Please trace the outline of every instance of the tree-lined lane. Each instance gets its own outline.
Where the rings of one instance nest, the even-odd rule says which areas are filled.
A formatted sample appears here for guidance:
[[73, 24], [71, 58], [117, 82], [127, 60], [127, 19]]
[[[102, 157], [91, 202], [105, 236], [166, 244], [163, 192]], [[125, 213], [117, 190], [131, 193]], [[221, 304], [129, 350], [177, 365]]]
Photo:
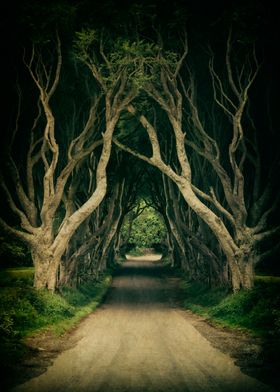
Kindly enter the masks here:
[[201, 391], [230, 392], [272, 392], [270, 388], [254, 379], [243, 374], [234, 364], [232, 359], [211, 346], [209, 342], [195, 329], [184, 312], [171, 306], [167, 294], [170, 289], [166, 281], [160, 277], [162, 266], [148, 260], [135, 258], [126, 262], [120, 272], [115, 278], [108, 298], [102, 307], [83, 322], [75, 333], [79, 341], [75, 347], [60, 354], [44, 374], [14, 389], [14, 392], [33, 391], [44, 392], [51, 391], [132, 392], [148, 391], [159, 392], [197, 392]]

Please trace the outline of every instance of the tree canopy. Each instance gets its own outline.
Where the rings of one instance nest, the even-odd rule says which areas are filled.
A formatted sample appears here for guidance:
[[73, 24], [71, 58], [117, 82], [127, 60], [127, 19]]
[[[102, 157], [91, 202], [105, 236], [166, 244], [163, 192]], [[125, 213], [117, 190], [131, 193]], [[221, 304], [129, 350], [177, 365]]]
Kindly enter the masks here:
[[[1, 196], [1, 226], [9, 233], [18, 237], [29, 246], [35, 267], [35, 286], [53, 290], [60, 284], [70, 284], [88, 275], [96, 275], [112, 262], [126, 242], [145, 245], [164, 242], [172, 265], [183, 267], [191, 278], [206, 280], [212, 284], [228, 284], [235, 290], [252, 287], [254, 270], [259, 263], [270, 258], [279, 251], [279, 190], [275, 178], [279, 164], [278, 137], [276, 130], [277, 109], [274, 101], [279, 88], [272, 82], [277, 70], [271, 45], [276, 29], [272, 8], [259, 2], [214, 2], [207, 4], [198, 1], [104, 2], [97, 4], [86, 1], [20, 2], [14, 15], [7, 11], [4, 25], [7, 68], [1, 73], [8, 80], [6, 122], [2, 145]], [[143, 200], [150, 205], [143, 210]]]

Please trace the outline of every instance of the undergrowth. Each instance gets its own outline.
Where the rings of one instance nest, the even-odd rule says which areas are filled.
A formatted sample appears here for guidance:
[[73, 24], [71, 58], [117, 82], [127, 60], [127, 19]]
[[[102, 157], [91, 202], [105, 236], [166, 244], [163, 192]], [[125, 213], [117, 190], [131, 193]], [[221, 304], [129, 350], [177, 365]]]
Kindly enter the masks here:
[[255, 286], [252, 290], [242, 290], [237, 293], [228, 293], [226, 289], [216, 288], [212, 289], [200, 283], [196, 283], [184, 282], [182, 287], [184, 291], [184, 306], [194, 312], [223, 325], [236, 328], [247, 330], [255, 334], [265, 336], [280, 336], [280, 284], [279, 280], [267, 279], [256, 279]]
[[140, 247], [136, 247], [132, 249], [127, 252], [127, 256], [128, 255], [133, 257], [134, 255], [135, 257], [142, 256], [145, 254], [145, 248]]
[[32, 275], [29, 269], [25, 274], [21, 271], [8, 271], [1, 271], [0, 280], [0, 366], [6, 368], [8, 364], [20, 358], [25, 352], [26, 348], [22, 342], [25, 336], [47, 329], [56, 334], [60, 334], [72, 327], [80, 320], [94, 310], [99, 305], [106, 293], [111, 283], [111, 274], [104, 274], [98, 281], [85, 284], [75, 289], [64, 288], [58, 293], [52, 293], [45, 290], [35, 290], [32, 286]]

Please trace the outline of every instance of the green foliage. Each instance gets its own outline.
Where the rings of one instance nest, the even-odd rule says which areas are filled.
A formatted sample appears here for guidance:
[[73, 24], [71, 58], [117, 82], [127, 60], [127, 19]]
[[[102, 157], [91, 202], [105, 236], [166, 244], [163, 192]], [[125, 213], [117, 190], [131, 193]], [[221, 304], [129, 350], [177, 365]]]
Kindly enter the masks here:
[[197, 313], [202, 314], [209, 318], [229, 326], [245, 328], [259, 334], [280, 334], [280, 285], [279, 281], [267, 279], [259, 280], [257, 278], [255, 286], [252, 290], [241, 290], [239, 293], [229, 294], [224, 289], [212, 289], [200, 283], [185, 283], [183, 289], [184, 289], [186, 298], [183, 305], [188, 308]]
[[[24, 334], [28, 331], [54, 322], [64, 318], [73, 316], [74, 312], [74, 309], [64, 298], [57, 294], [53, 294], [44, 290], [40, 291], [37, 291], [31, 287], [27, 287], [23, 288], [19, 287], [7, 288], [3, 288], [0, 293], [0, 313], [5, 315], [4, 321], [2, 319], [3, 324], [0, 328], [4, 329], [12, 335], [20, 335]], [[7, 330], [7, 325], [11, 326], [9, 330]]]
[[74, 46], [76, 55], [79, 59], [83, 61], [87, 61], [90, 55], [90, 50], [92, 50], [92, 46], [96, 44], [98, 41], [98, 36], [96, 30], [90, 29], [83, 29], [79, 32], [76, 32], [75, 37]]
[[[56, 333], [62, 333], [73, 326], [82, 318], [94, 310], [101, 301], [110, 285], [111, 279], [111, 275], [104, 275], [99, 282], [91, 282], [76, 289], [65, 289], [58, 293], [51, 293], [46, 290], [35, 290], [32, 286], [32, 281], [28, 279], [21, 279], [21, 284], [19, 284], [15, 268], [10, 275], [8, 270], [1, 271], [2, 278], [0, 292], [0, 366], [7, 366], [11, 362], [20, 357], [25, 351], [21, 340], [26, 334], [33, 333], [40, 329], [45, 328], [51, 329]], [[21, 270], [18, 270], [24, 275]]]
[[8, 337], [8, 336], [12, 336], [14, 335], [13, 326], [13, 321], [8, 311], [2, 311], [0, 314], [0, 336], [2, 336], [2, 339]]
[[104, 38], [104, 33], [96, 30], [87, 28], [75, 33], [74, 48], [76, 57], [83, 62], [90, 64], [93, 70], [96, 69], [102, 76], [103, 80], [110, 84], [114, 83], [118, 79], [120, 75], [126, 75], [127, 79], [136, 90], [140, 91], [148, 82], [157, 80], [160, 74], [160, 66], [168, 67], [171, 72], [175, 71], [178, 58], [178, 54], [171, 51], [165, 51], [158, 45], [154, 43], [142, 40], [133, 40], [121, 37], [113, 39], [108, 35]]
[[[129, 238], [127, 243], [132, 244], [137, 247], [151, 247], [155, 244], [165, 242], [166, 236], [166, 228], [162, 219], [160, 215], [151, 207], [147, 207], [133, 222], [132, 226], [132, 230]], [[127, 238], [128, 233], [129, 221], [129, 216], [122, 229], [122, 234], [124, 238]]]
[[127, 255], [139, 257], [137, 256], [143, 256], [145, 253], [146, 248], [142, 248], [137, 246], [127, 252], [126, 253]]
[[5, 333], [3, 337], [14, 336], [18, 334], [18, 327], [22, 322], [23, 328], [28, 327], [29, 320], [33, 320], [34, 316], [36, 312], [28, 300], [23, 300], [23, 289], [19, 288], [5, 288], [1, 290], [0, 297], [0, 314], [5, 316], [1, 319], [0, 329]]
[[74, 315], [75, 310], [61, 295], [52, 293], [46, 290], [39, 290], [41, 291], [31, 290], [27, 296], [28, 299], [37, 312], [42, 318], [46, 318], [50, 321], [55, 321], [62, 318], [69, 317]]
[[142, 40], [135, 41], [131, 41], [128, 39], [119, 38], [116, 42], [114, 47], [115, 51], [110, 56], [112, 62], [118, 64], [127, 64], [138, 59], [143, 61], [145, 58], [146, 62], [151, 61], [155, 61], [155, 56], [160, 52], [160, 47], [153, 43], [148, 43]]
[[226, 295], [226, 290], [221, 288], [214, 288], [210, 290], [208, 286], [202, 283], [198, 282], [191, 282], [193, 283], [186, 282], [183, 286], [183, 290], [187, 293], [187, 297], [184, 303], [185, 307], [191, 307], [193, 304], [198, 305], [207, 309], [219, 303]]
[[[14, 286], [2, 287], [0, 293], [0, 304], [1, 322], [0, 329], [12, 334], [24, 334], [28, 331], [45, 325], [49, 325], [63, 319], [73, 317], [77, 309], [89, 304], [94, 299], [95, 302], [100, 301], [105, 289], [107, 289], [110, 283], [110, 276], [104, 276], [101, 281], [93, 283], [88, 283], [76, 289], [64, 289], [59, 293], [52, 293], [47, 290], [36, 290], [31, 286], [29, 281], [22, 282], [20, 287], [16, 279], [14, 281]], [[11, 284], [10, 277], [9, 280], [1, 281]]]
[[72, 289], [66, 288], [62, 289], [62, 295], [65, 300], [71, 305], [76, 307], [80, 307], [89, 304], [92, 300], [92, 298], [95, 298], [95, 302], [101, 300], [100, 295], [103, 296], [104, 292], [107, 288], [110, 283], [110, 276], [106, 276], [100, 281], [93, 284], [90, 282], [84, 284], [76, 289]]

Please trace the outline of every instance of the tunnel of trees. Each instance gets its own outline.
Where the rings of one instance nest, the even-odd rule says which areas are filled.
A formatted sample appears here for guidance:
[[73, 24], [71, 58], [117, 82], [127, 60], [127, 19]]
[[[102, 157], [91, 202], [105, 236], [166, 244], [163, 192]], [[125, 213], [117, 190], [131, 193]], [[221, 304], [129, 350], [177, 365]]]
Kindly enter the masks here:
[[96, 277], [135, 244], [158, 247], [173, 267], [182, 268], [191, 280], [200, 280], [212, 285], [225, 285], [235, 291], [253, 286], [255, 268], [262, 263], [272, 263], [279, 253], [279, 191], [277, 180], [279, 169], [277, 86], [275, 75], [277, 66], [273, 53], [274, 31], [270, 24], [273, 16], [258, 2], [229, 2], [227, 9], [215, 3], [198, 10], [200, 2], [128, 2], [114, 8], [110, 0], [94, 6], [90, 1], [29, 2], [22, 2], [11, 16], [7, 10], [5, 27], [6, 79], [5, 101], [7, 105], [1, 147], [1, 232], [5, 238], [16, 238], [28, 246], [35, 269], [34, 287], [54, 290], [61, 286], [73, 286]]

